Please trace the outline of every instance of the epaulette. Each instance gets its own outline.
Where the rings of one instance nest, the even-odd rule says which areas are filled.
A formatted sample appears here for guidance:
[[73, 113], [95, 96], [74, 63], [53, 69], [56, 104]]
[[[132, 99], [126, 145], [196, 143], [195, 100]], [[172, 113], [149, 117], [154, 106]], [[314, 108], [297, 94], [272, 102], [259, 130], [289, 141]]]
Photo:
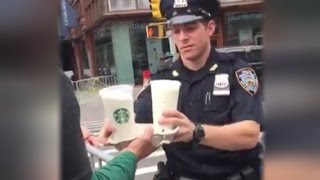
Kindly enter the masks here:
[[[226, 71], [229, 75], [233, 75], [233, 72], [235, 67], [239, 60], [239, 59], [235, 54], [231, 53], [219, 52], [220, 60], [219, 59], [220, 63], [219, 64], [220, 66], [224, 66], [227, 71]], [[231, 67], [232, 68], [227, 68], [227, 67]]]
[[238, 58], [234, 53], [219, 53], [221, 57], [222, 60], [225, 61], [232, 63], [233, 62]]

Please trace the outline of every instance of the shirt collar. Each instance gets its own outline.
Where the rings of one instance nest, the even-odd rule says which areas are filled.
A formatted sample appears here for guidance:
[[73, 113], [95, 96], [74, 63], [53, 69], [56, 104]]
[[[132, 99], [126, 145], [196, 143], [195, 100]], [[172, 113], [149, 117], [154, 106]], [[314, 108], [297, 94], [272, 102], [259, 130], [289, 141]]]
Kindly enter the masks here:
[[226, 59], [214, 49], [211, 49], [209, 56], [205, 64], [202, 68], [198, 70], [194, 77], [193, 76], [191, 80], [187, 72], [189, 72], [185, 70], [188, 69], [184, 66], [180, 57], [173, 63], [171, 75], [173, 79], [181, 79], [187, 81], [197, 81], [203, 78], [208, 74], [216, 74], [216, 70], [218, 69], [218, 65], [221, 60]]

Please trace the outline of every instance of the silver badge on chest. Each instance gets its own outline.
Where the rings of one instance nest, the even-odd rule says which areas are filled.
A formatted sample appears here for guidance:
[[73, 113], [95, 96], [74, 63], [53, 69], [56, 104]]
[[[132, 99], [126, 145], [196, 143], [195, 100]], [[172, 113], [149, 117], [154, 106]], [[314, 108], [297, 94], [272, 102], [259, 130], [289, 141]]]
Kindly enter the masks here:
[[188, 1], [186, 0], [175, 0], [174, 3], [173, 8], [183, 8], [188, 7]]
[[230, 95], [230, 90], [229, 75], [227, 74], [216, 74], [215, 77], [215, 79], [213, 87], [213, 95], [216, 96], [226, 96]]

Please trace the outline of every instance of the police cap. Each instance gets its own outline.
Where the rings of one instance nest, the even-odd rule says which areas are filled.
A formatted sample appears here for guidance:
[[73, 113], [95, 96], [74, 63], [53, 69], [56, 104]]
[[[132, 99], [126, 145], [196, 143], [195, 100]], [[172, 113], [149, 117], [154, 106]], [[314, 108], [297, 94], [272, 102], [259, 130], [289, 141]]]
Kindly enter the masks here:
[[168, 24], [181, 24], [190, 22], [202, 19], [209, 19], [209, 20], [217, 17], [219, 13], [220, 7], [220, 3], [216, 0], [161, 0], [160, 6], [161, 14], [163, 14], [168, 22]]

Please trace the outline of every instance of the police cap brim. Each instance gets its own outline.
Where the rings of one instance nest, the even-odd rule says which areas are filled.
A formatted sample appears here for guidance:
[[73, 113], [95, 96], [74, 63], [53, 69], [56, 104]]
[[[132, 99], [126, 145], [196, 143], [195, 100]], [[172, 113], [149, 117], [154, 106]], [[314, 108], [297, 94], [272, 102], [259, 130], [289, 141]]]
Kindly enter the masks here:
[[167, 22], [169, 25], [182, 24], [187, 23], [203, 19], [203, 17], [202, 16], [190, 15], [181, 15], [173, 17]]

